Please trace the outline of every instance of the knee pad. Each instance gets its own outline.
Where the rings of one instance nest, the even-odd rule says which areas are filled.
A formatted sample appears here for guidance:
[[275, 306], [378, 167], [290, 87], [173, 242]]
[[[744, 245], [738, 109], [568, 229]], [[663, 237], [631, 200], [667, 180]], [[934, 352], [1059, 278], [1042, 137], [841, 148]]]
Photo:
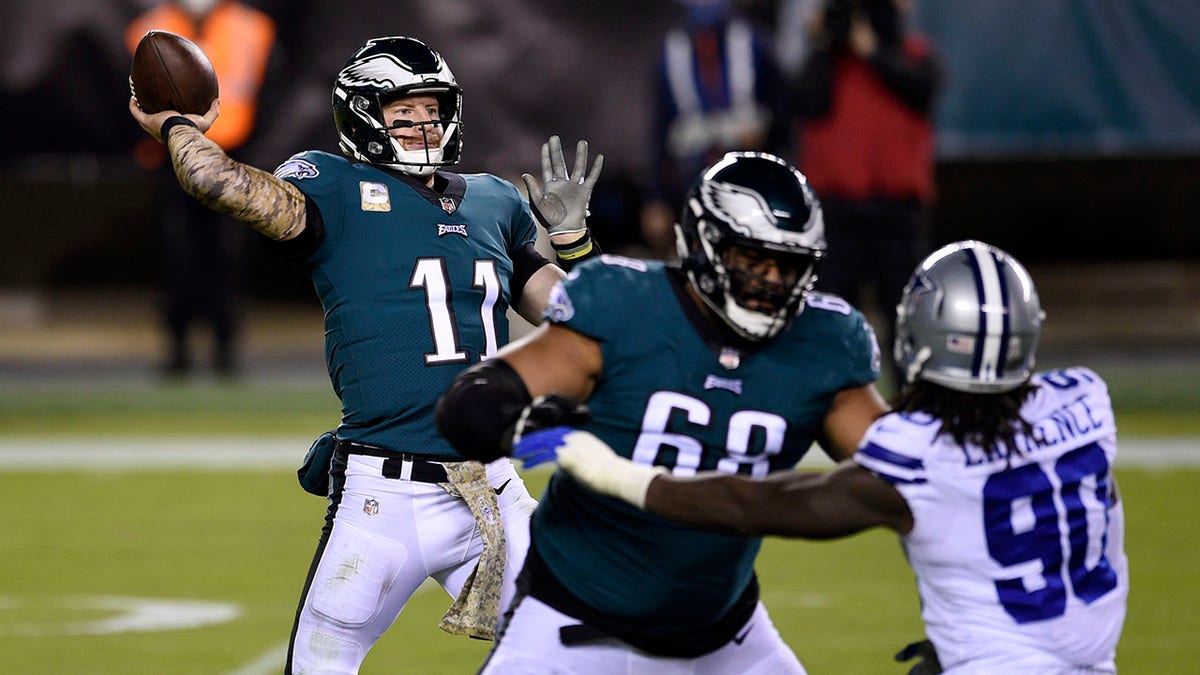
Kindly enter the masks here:
[[371, 536], [355, 527], [339, 524], [332, 533], [308, 593], [309, 604], [316, 615], [338, 626], [349, 628], [362, 627], [376, 617], [382, 604], [384, 595], [392, 580], [392, 566], [387, 563], [389, 554], [382, 550]]

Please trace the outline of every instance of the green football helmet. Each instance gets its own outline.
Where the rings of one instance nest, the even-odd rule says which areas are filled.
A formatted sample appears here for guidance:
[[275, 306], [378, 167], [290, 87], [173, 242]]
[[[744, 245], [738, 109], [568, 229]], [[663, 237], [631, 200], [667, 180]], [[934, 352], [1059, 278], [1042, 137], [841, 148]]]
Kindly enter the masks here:
[[824, 222], [820, 204], [803, 174], [778, 157], [760, 152], [730, 152], [704, 172], [688, 194], [676, 232], [676, 245], [684, 271], [705, 304], [737, 334], [750, 341], [767, 340], [777, 335], [802, 311], [804, 299], [816, 280], [815, 268], [825, 254]]

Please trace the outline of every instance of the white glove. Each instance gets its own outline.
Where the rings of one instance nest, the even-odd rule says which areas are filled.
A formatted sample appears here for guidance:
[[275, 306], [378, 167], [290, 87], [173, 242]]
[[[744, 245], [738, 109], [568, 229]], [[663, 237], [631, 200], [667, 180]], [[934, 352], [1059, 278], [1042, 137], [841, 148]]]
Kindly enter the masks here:
[[557, 448], [557, 461], [560, 467], [594, 491], [621, 499], [639, 508], [644, 508], [648, 487], [654, 477], [667, 471], [662, 467], [640, 465], [618, 455], [605, 443], [588, 431], [575, 430], [562, 437], [563, 444]]
[[559, 136], [553, 134], [541, 148], [542, 186], [530, 173], [521, 174], [528, 191], [531, 208], [537, 220], [551, 235], [575, 234], [587, 231], [586, 221], [590, 196], [600, 174], [603, 164], [604, 155], [597, 155], [590, 173], [583, 177], [587, 167], [587, 140], [581, 140], [577, 142], [574, 177], [568, 174]]

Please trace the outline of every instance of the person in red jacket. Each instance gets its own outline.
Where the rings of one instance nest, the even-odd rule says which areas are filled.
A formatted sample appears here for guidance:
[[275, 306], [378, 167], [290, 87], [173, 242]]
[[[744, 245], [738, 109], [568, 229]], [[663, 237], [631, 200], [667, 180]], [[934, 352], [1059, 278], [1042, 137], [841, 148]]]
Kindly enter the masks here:
[[[161, 236], [165, 288], [164, 319], [169, 345], [165, 373], [175, 376], [187, 374], [194, 367], [188, 339], [195, 324], [202, 321], [212, 325], [213, 367], [219, 375], [232, 375], [237, 368], [238, 306], [245, 232], [235, 220], [205, 208], [179, 188], [161, 144], [147, 137], [133, 150], [139, 165], [158, 174], [158, 201], [155, 217]], [[195, 42], [211, 60], [218, 79], [221, 105], [221, 116], [206, 135], [235, 156], [254, 133], [259, 96], [276, 41], [276, 24], [267, 14], [235, 0], [174, 0], [156, 5], [126, 26], [125, 41], [131, 55], [148, 30], [166, 30]]]
[[[838, 295], [856, 306], [875, 309], [881, 344], [891, 344], [894, 333], [893, 314], [911, 269], [931, 250], [930, 211], [935, 200], [933, 107], [945, 78], [939, 56], [926, 38], [906, 29], [905, 18], [911, 13], [913, 0], [829, 0], [813, 29], [812, 46], [795, 84], [793, 102], [798, 118], [798, 165], [824, 204], [830, 255], [815, 288]], [[893, 390], [902, 382], [888, 353], [884, 355]], [[874, 304], [866, 302], [866, 288], [873, 292]]]

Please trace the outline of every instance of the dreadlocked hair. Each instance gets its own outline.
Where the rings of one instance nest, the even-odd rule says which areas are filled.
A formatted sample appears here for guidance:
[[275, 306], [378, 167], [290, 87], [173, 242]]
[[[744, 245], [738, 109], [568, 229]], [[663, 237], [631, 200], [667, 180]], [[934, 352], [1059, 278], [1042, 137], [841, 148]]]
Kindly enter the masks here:
[[1021, 452], [1014, 440], [1015, 435], [1031, 433], [1032, 427], [1020, 414], [1021, 406], [1036, 387], [1028, 382], [1023, 383], [1013, 390], [994, 394], [984, 394], [961, 392], [924, 380], [916, 380], [899, 395], [893, 403], [893, 410], [901, 412], [923, 412], [941, 421], [940, 434], [947, 434], [959, 445], [971, 444], [982, 448], [989, 458], [1010, 457]]

